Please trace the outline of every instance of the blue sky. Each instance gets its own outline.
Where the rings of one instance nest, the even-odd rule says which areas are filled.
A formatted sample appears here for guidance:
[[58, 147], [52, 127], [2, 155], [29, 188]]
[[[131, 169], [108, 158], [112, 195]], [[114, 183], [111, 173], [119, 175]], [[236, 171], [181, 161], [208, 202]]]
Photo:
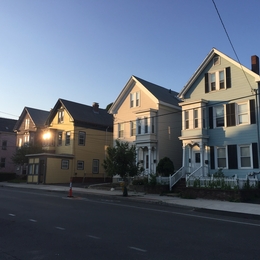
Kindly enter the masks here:
[[[134, 75], [159, 85], [179, 92], [195, 71], [209, 52], [214, 47], [232, 58], [236, 59], [235, 55], [220, 21], [212, 0], [69, 0], [0, 0], [0, 117], [4, 117], [17, 119], [25, 106], [46, 110], [52, 109], [59, 98], [62, 98], [89, 105], [97, 101], [102, 109], [115, 100], [131, 76]], [[218, 9], [240, 61], [246, 67], [251, 68], [251, 55], [260, 55], [260, 34], [259, 30], [260, 22], [260, 0], [215, 0]]]

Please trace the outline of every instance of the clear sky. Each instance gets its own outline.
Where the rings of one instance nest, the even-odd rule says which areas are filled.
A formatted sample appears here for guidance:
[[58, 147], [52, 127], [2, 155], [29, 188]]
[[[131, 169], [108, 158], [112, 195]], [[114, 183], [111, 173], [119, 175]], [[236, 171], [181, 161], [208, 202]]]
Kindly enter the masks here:
[[[0, 0], [0, 117], [12, 118], [17, 119], [25, 106], [49, 111], [56, 103], [59, 98], [66, 99], [91, 106], [93, 102], [98, 102], [102, 109], [115, 100], [131, 76], [135, 75], [143, 79], [159, 85], [179, 92], [187, 82], [209, 52], [214, 47], [232, 58], [237, 59], [220, 21], [212, 0], [29, 0]], [[241, 63], [251, 69], [251, 55], [260, 55], [260, 0], [214, 0]]]

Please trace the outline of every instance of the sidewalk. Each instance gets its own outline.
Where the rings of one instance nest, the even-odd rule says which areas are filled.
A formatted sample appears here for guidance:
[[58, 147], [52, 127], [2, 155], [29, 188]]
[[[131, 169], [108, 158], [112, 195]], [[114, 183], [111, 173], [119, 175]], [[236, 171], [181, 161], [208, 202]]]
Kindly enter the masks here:
[[[157, 203], [162, 203], [174, 205], [190, 207], [198, 209], [211, 210], [233, 213], [248, 214], [254, 216], [260, 216], [260, 205], [256, 204], [222, 201], [213, 200], [197, 199], [185, 199], [177, 197], [166, 196], [162, 196], [154, 194], [147, 194], [139, 192], [128, 191], [128, 198], [141, 201], [147, 201]], [[67, 192], [69, 195], [69, 186], [47, 185], [28, 184], [16, 183], [0, 182], [0, 190], [5, 187], [21, 188], [54, 191]], [[83, 193], [86, 194], [91, 194], [113, 196], [122, 196], [122, 190], [104, 190], [92, 188], [76, 187], [72, 187], [72, 194], [76, 197]]]

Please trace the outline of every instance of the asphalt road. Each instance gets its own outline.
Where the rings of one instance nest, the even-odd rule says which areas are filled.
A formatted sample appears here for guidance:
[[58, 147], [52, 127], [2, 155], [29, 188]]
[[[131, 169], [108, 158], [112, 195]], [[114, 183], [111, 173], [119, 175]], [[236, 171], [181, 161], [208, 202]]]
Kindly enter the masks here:
[[260, 228], [260, 220], [255, 219], [243, 218], [236, 216], [223, 216], [205, 212], [194, 211], [193, 209], [139, 202], [123, 197], [116, 198], [86, 195], [82, 197], [68, 198], [64, 193], [41, 191], [21, 190], [12, 188], [2, 187], [0, 193], [0, 260], [24, 260], [59, 259], [63, 260], [100, 259], [189, 259], [219, 259], [223, 260], [228, 259], [259, 259], [260, 249], [258, 244]]

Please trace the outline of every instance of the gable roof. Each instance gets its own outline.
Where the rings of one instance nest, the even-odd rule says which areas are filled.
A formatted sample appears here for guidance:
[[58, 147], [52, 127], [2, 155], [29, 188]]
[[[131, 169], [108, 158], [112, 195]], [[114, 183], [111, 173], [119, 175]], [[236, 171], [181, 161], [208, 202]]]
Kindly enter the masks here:
[[180, 98], [182, 98], [202, 72], [212, 59], [215, 55], [218, 55], [232, 64], [240, 68], [241, 69], [246, 73], [247, 73], [252, 76], [255, 77], [256, 82], [259, 82], [260, 80], [260, 76], [256, 73], [242, 65], [238, 62], [221, 52], [215, 48], [212, 48], [212, 49], [195, 72], [184, 87], [181, 91], [178, 96]]
[[170, 89], [168, 89], [142, 79], [136, 76], [132, 75], [127, 83], [119, 95], [116, 100], [110, 108], [109, 113], [115, 114], [124, 100], [128, 97], [127, 96], [131, 91], [135, 83], [139, 82], [141, 87], [142, 87], [144, 92], [148, 92], [146, 93], [151, 96], [157, 103], [164, 104], [169, 106], [173, 106], [178, 109], [179, 107], [179, 103], [181, 100], [177, 97], [178, 93]]
[[14, 127], [17, 121], [17, 120], [5, 118], [0, 118], [0, 132], [13, 132]]
[[48, 118], [50, 112], [48, 111], [38, 109], [27, 107], [25, 107], [22, 112], [15, 126], [14, 125], [14, 130], [18, 130], [22, 123], [26, 115], [28, 114], [28, 115], [32, 121], [32, 122], [37, 128], [41, 128], [45, 126], [46, 119]]
[[108, 113], [106, 109], [104, 109], [98, 108], [98, 112], [94, 110], [93, 106], [90, 106], [63, 99], [59, 99], [56, 104], [55, 106], [50, 113], [50, 114], [47, 120], [47, 124], [50, 124], [55, 116], [58, 110], [61, 106], [64, 107], [73, 120], [75, 124], [81, 124], [79, 123], [86, 125], [99, 126], [110, 127], [109, 131], [111, 131], [113, 127], [113, 116], [109, 114]]

